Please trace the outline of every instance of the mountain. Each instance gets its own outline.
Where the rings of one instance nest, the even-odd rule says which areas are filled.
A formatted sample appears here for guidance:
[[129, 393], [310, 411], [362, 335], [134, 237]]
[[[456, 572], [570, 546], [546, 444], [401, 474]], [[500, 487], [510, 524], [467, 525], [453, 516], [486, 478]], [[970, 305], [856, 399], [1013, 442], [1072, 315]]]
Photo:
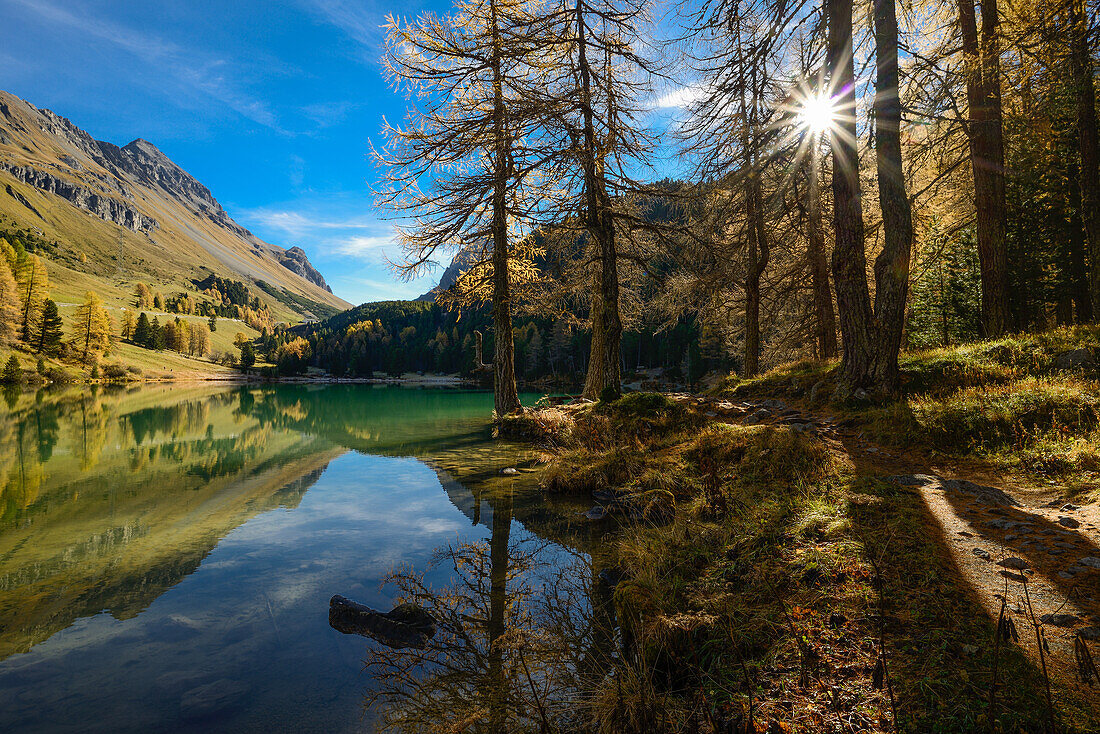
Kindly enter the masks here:
[[39, 253], [47, 259], [56, 300], [77, 300], [88, 288], [121, 305], [139, 280], [166, 292], [195, 292], [196, 285], [212, 274], [246, 283], [264, 300], [279, 319], [296, 321], [303, 317], [322, 317], [351, 306], [334, 294], [300, 247], [284, 248], [262, 241], [232, 219], [207, 188], [148, 141], [139, 138], [122, 147], [97, 140], [65, 118], [0, 91], [0, 237], [5, 229], [30, 229], [52, 246]]
[[459, 250], [453, 257], [449, 265], [443, 272], [437, 285], [427, 292], [416, 298], [417, 301], [435, 301], [439, 293], [449, 290], [463, 273], [478, 261], [480, 254], [472, 247], [468, 246]]

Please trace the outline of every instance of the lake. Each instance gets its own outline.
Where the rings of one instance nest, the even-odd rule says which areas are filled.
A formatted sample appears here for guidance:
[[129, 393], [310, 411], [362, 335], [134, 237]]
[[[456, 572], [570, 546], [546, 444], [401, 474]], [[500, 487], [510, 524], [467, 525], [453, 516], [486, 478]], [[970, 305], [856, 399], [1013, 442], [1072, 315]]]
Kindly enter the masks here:
[[[514, 623], [591, 614], [586, 597], [599, 584], [591, 550], [600, 540], [578, 515], [583, 506], [543, 496], [528, 474], [534, 458], [528, 449], [491, 438], [492, 395], [484, 392], [353, 385], [204, 386], [172, 385], [14, 396], [0, 433], [0, 732], [246, 731], [373, 731], [383, 715], [392, 723], [455, 716], [422, 710], [446, 685], [456, 708], [485, 709], [485, 690], [507, 687], [510, 667], [490, 643]], [[340, 634], [328, 625], [328, 600], [335, 593], [386, 611], [400, 599], [414, 599], [440, 617], [439, 643], [411, 657], [360, 636]], [[562, 659], [535, 675], [544, 681], [564, 669], [574, 678], [579, 664]], [[579, 584], [567, 609], [554, 605], [569, 577]], [[439, 664], [469, 674], [459, 682], [432, 674]], [[607, 639], [581, 641], [585, 663]]]

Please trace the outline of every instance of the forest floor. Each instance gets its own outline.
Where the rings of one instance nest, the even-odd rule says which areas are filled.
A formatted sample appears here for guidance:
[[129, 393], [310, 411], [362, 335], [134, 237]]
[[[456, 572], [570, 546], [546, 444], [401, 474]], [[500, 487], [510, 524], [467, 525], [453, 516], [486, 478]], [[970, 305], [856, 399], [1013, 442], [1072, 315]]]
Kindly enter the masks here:
[[890, 403], [830, 401], [836, 364], [799, 363], [751, 380], [726, 379], [705, 395], [630, 394], [618, 401], [545, 408], [501, 421], [501, 431], [541, 445], [545, 491], [591, 495], [596, 504], [585, 516], [614, 540], [615, 606], [626, 644], [635, 649], [620, 660], [615, 689], [595, 692], [591, 717], [616, 731], [807, 731], [1100, 731], [1100, 437], [1100, 391], [1096, 373], [1100, 332], [1080, 328], [905, 356], [902, 395]]

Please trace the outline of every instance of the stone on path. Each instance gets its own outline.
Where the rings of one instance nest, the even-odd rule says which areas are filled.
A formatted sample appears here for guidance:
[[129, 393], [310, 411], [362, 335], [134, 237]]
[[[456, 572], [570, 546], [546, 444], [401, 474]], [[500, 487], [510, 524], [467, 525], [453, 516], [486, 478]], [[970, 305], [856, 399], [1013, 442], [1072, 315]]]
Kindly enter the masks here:
[[1060, 627], [1066, 627], [1071, 626], [1078, 621], [1078, 617], [1074, 614], [1060, 613], [1049, 613], [1040, 616], [1040, 622], [1044, 624], [1049, 624]]
[[991, 558], [989, 552], [981, 548], [974, 548], [972, 551], [974, 555], [985, 560], [990, 560]]
[[1063, 517], [1058, 518], [1058, 523], [1063, 526], [1068, 528], [1075, 529], [1080, 527], [1080, 522], [1074, 518], [1068, 517]]
[[998, 561], [996, 565], [1009, 569], [1018, 570], [1025, 570], [1030, 568], [1029, 564], [1024, 559], [1017, 557], [1009, 557], [999, 561]]

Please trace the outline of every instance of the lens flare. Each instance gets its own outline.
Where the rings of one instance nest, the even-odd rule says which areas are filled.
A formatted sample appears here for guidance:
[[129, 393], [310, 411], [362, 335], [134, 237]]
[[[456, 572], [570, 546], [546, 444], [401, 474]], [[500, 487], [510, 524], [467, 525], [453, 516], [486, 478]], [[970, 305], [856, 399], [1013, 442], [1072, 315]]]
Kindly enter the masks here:
[[800, 125], [814, 134], [821, 134], [828, 130], [834, 125], [836, 118], [836, 109], [833, 98], [825, 94], [807, 97], [800, 105], [798, 116]]

